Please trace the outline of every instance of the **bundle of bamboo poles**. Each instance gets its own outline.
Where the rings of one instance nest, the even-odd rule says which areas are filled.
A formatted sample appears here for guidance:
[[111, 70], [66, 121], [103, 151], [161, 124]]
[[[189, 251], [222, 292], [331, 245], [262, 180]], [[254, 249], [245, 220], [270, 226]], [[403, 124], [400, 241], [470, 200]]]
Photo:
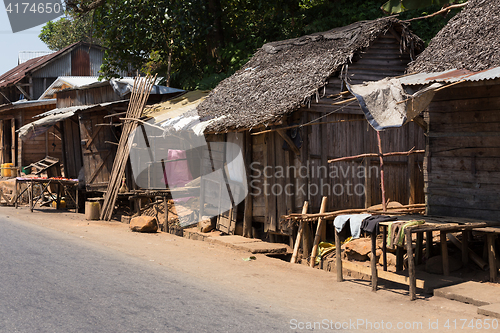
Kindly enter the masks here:
[[283, 220], [293, 220], [298, 222], [301, 221], [307, 222], [310, 221], [314, 221], [319, 218], [326, 220], [331, 220], [340, 215], [351, 214], [356, 214], [369, 213], [374, 215], [381, 214], [395, 215], [408, 214], [414, 214], [423, 213], [425, 210], [425, 204], [415, 204], [411, 205], [405, 205], [390, 207], [386, 207], [386, 211], [384, 213], [383, 209], [371, 208], [373, 207], [358, 209], [352, 209], [340, 210], [331, 212], [311, 214], [302, 214], [296, 213], [285, 215], [280, 218]]
[[138, 77], [135, 78], [129, 103], [123, 128], [115, 158], [113, 164], [111, 176], [105, 196], [100, 218], [109, 221], [113, 212], [121, 182], [129, 155], [130, 140], [130, 136], [137, 127], [137, 120], [141, 115], [150, 93], [156, 79], [156, 75], [152, 76], [149, 75], [144, 78]]

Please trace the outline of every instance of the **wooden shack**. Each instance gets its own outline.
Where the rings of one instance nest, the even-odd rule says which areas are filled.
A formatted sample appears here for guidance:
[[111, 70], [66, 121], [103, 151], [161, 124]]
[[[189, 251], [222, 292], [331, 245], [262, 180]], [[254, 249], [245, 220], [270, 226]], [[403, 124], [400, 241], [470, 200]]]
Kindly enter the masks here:
[[471, 1], [465, 9], [454, 17], [431, 41], [428, 48], [410, 65], [408, 71], [421, 73], [407, 78], [401, 82], [410, 85], [419, 85], [435, 82], [442, 82], [454, 86], [438, 91], [424, 115], [428, 127], [427, 134], [425, 164], [425, 193], [428, 214], [481, 219], [500, 221], [500, 58], [497, 47], [500, 40], [500, 19], [498, 15], [498, 3], [483, 1]]
[[62, 148], [60, 134], [54, 127], [49, 128], [44, 134], [27, 141], [18, 140], [17, 130], [21, 127], [32, 122], [35, 117], [56, 107], [56, 100], [52, 99], [51, 100], [35, 101], [20, 101], [0, 106], [0, 147], [1, 151], [0, 158], [0, 163], [13, 163], [17, 167], [27, 166], [48, 156], [61, 158]]
[[[107, 189], [114, 158], [121, 133], [121, 125], [120, 116], [123, 116], [127, 109], [131, 85], [134, 79], [121, 79], [94, 83], [85, 86], [62, 90], [57, 92], [57, 108], [40, 115], [39, 121], [31, 123], [33, 129], [50, 124], [55, 124], [60, 132], [61, 160], [64, 166], [65, 176], [71, 178], [83, 178], [79, 171], [83, 170], [86, 190], [91, 191], [102, 192]], [[150, 99], [155, 101], [168, 98], [177, 94], [183, 90], [159, 86], [154, 86]], [[127, 177], [128, 185], [132, 188], [132, 177]], [[33, 137], [38, 138], [36, 129]]]
[[[378, 152], [375, 131], [366, 123], [365, 117], [356, 102], [347, 102], [338, 94], [346, 90], [344, 81], [354, 84], [403, 74], [408, 63], [423, 47], [422, 41], [410, 31], [405, 24], [393, 18], [383, 18], [378, 20], [357, 22], [348, 26], [294, 39], [269, 43], [263, 46], [244, 67], [229, 78], [221, 82], [196, 109], [202, 119], [213, 119], [206, 129], [207, 141], [235, 142], [242, 146], [247, 170], [250, 194], [244, 204], [245, 235], [249, 236], [251, 226], [272, 234], [291, 234], [292, 229], [280, 222], [280, 217], [288, 213], [300, 211], [304, 201], [309, 200], [310, 212], [318, 212], [322, 196], [328, 196], [327, 210], [364, 207], [381, 202], [378, 172], [378, 158], [338, 163], [335, 167], [326, 162], [331, 158]], [[386, 159], [387, 198], [403, 203], [423, 201], [422, 158], [394, 157]], [[424, 149], [423, 129], [413, 123], [402, 128], [381, 134], [384, 151], [406, 151], [414, 147]], [[359, 170], [372, 170], [365, 174]]]

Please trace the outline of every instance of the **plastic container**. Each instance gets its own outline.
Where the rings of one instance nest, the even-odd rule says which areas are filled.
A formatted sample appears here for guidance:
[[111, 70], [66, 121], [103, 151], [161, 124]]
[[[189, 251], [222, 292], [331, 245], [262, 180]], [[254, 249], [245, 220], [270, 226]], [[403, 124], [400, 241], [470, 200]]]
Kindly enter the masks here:
[[31, 172], [31, 166], [24, 166], [26, 167], [22, 167], [21, 172], [25, 174], [25, 175], [29, 175]]
[[[65, 209], [66, 207], [66, 203], [64, 199], [61, 199], [60, 202], [59, 208], [61, 209]], [[52, 207], [55, 208], [57, 208], [57, 202], [55, 201], [52, 202]]]
[[14, 170], [10, 169], [14, 167], [14, 164], [12, 163], [3, 163], [5, 164], [1, 164], [1, 176], [4, 177], [13, 177], [15, 173], [14, 174]]

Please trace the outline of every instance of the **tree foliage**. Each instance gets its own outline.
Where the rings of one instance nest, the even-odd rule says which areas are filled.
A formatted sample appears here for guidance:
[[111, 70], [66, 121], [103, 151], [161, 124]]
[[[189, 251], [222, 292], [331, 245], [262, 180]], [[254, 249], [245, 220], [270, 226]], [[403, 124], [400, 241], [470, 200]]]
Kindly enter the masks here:
[[[155, 72], [166, 77], [171, 73], [171, 85], [186, 89], [210, 89], [243, 66], [258, 48], [267, 42], [292, 38], [349, 24], [356, 21], [374, 19], [386, 15], [380, 8], [388, 0], [66, 0], [67, 8], [73, 16], [66, 20], [72, 21], [81, 20], [93, 23], [93, 29], [86, 26], [87, 32], [92, 31], [108, 49], [102, 71], [105, 76], [111, 76], [119, 70], [134, 68], [147, 72]], [[412, 30], [428, 42], [444, 25], [453, 14], [410, 23]], [[66, 26], [67, 22], [59, 20], [46, 25], [42, 33], [45, 43], [59, 45], [70, 41], [54, 25]], [[439, 10], [439, 4], [421, 9], [410, 10], [400, 15], [402, 19], [419, 16]], [[76, 31], [75, 36], [83, 36]]]
[[103, 41], [95, 38], [95, 27], [94, 27], [91, 15], [75, 16], [67, 13], [66, 16], [54, 22], [50, 21], [42, 27], [41, 33], [39, 34], [39, 38], [52, 50], [57, 51], [76, 42], [83, 41], [100, 44], [104, 44]]

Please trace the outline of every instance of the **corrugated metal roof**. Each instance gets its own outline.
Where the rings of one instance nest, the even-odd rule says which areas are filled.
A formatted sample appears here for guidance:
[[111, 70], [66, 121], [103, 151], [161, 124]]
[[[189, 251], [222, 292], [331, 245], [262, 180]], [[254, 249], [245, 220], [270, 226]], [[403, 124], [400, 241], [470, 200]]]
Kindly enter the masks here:
[[48, 99], [44, 100], [33, 100], [29, 101], [25, 100], [17, 101], [13, 103], [0, 105], [0, 112], [2, 112], [14, 109], [18, 109], [48, 105], [56, 105], [56, 99]]
[[64, 89], [71, 88], [76, 88], [92, 84], [93, 83], [99, 82], [99, 77], [95, 76], [61, 76], [56, 79], [46, 90], [40, 97], [40, 100], [49, 98], [53, 98], [54, 94], [59, 91]]
[[459, 69], [454, 69], [446, 71], [433, 73], [422, 73], [410, 75], [403, 77], [399, 78], [402, 85], [418, 85], [431, 83], [435, 82], [439, 82], [452, 83], [464, 80], [467, 81], [477, 81], [490, 80], [500, 78], [500, 67], [495, 67], [489, 69], [477, 72], [473, 72], [465, 69], [457, 70]]
[[128, 100], [122, 100], [120, 101], [116, 101], [104, 103], [90, 105], [86, 105], [74, 106], [62, 108], [57, 108], [40, 114], [33, 117], [34, 118], [39, 118], [57, 114], [61, 114], [70, 112], [74, 112], [84, 110], [100, 107], [105, 107], [113, 104], [124, 103], [128, 102]]
[[[7, 72], [0, 76], [0, 88], [16, 83], [20, 81], [25, 77], [27, 73], [31, 72], [45, 65], [55, 58], [70, 51], [74, 48], [80, 45], [91, 45], [83, 42], [77, 42], [62, 49], [56, 52], [43, 56], [31, 59], [19, 65]], [[99, 46], [93, 45], [95, 47]]]

